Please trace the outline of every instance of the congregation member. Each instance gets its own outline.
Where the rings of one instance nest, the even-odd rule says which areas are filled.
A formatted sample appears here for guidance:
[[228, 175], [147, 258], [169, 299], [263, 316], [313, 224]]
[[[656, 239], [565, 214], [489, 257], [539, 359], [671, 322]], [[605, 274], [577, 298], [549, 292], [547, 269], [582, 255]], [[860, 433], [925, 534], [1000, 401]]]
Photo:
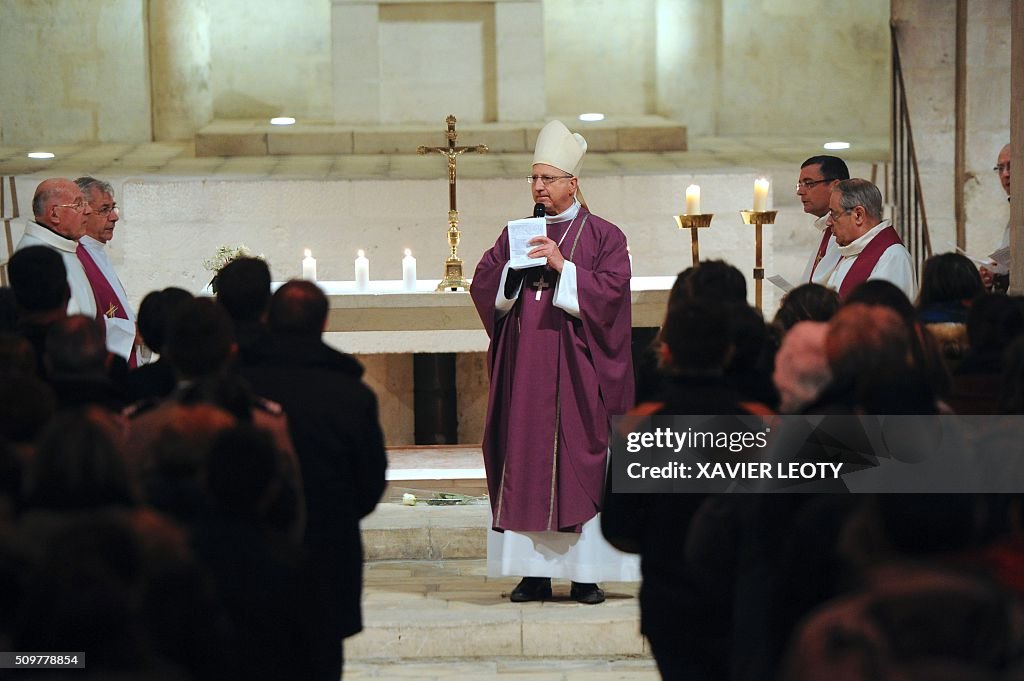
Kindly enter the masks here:
[[272, 341], [259, 349], [254, 361], [239, 369], [257, 393], [282, 405], [289, 418], [289, 428], [303, 475], [306, 505], [306, 528], [304, 543], [312, 560], [318, 593], [328, 609], [329, 622], [318, 634], [326, 638], [323, 648], [332, 651], [332, 659], [323, 661], [324, 678], [339, 678], [343, 661], [343, 639], [362, 631], [361, 600], [363, 551], [359, 527], [360, 520], [374, 510], [384, 491], [387, 462], [376, 397], [361, 379], [364, 369], [357, 360], [324, 344], [322, 337], [330, 305], [324, 292], [313, 282], [294, 280], [283, 284], [271, 298], [267, 316]]
[[76, 255], [79, 241], [85, 234], [85, 222], [92, 213], [92, 208], [80, 189], [73, 181], [65, 178], [53, 178], [41, 181], [34, 194], [32, 204], [34, 219], [26, 223], [25, 231], [15, 250], [19, 251], [30, 246], [44, 246], [58, 252], [63, 259], [70, 295], [67, 305], [67, 314], [97, 315], [96, 301], [85, 270]]
[[490, 386], [483, 448], [493, 520], [488, 540], [488, 572], [490, 576], [511, 575], [524, 576], [510, 595], [515, 602], [549, 599], [552, 595], [551, 578], [568, 578], [572, 583], [569, 596], [581, 603], [598, 604], [606, 599], [597, 581], [637, 579], [636, 561], [613, 550], [600, 535], [599, 514], [602, 507], [609, 436], [609, 418], [632, 407], [634, 388], [631, 349], [630, 267], [624, 234], [617, 226], [593, 214], [577, 197], [579, 174], [587, 147], [585, 139], [554, 120], [539, 132], [530, 179], [533, 201], [543, 207], [547, 234], [530, 239], [528, 257], [544, 259], [544, 265], [518, 270], [510, 268], [510, 247], [507, 227], [479, 261], [470, 295], [491, 342], [488, 353]]
[[85, 233], [80, 239], [76, 252], [88, 279], [96, 301], [97, 316], [103, 319], [106, 327], [106, 343], [110, 351], [126, 359], [129, 367], [133, 369], [141, 365], [137, 337], [136, 316], [123, 286], [105, 248], [112, 238], [119, 219], [119, 211], [113, 196], [113, 189], [110, 184], [91, 177], [80, 177], [74, 180], [91, 208], [91, 213], [85, 216], [83, 222]]
[[271, 296], [271, 273], [266, 261], [261, 258], [241, 257], [233, 260], [224, 266], [217, 275], [216, 301], [226, 310], [232, 321], [237, 348], [236, 362], [244, 367], [251, 362], [255, 353], [270, 339], [266, 324], [267, 309]]
[[826, 224], [834, 233], [840, 257], [824, 284], [838, 291], [841, 299], [846, 299], [858, 284], [870, 279], [884, 279], [896, 285], [912, 300], [916, 297], [917, 289], [912, 261], [909, 253], [888, 219], [882, 219], [882, 197], [878, 188], [868, 180], [856, 178], [838, 182], [830, 195]]
[[796, 193], [801, 202], [804, 212], [815, 217], [814, 226], [820, 233], [820, 242], [814, 254], [809, 260], [799, 282], [824, 284], [840, 258], [835, 237], [827, 221], [831, 191], [839, 181], [849, 179], [849, 172], [846, 163], [838, 157], [827, 155], [810, 157], [802, 163], [796, 189]]
[[35, 375], [43, 379], [47, 373], [44, 363], [46, 334], [50, 326], [66, 317], [70, 293], [64, 261], [58, 251], [44, 246], [29, 246], [15, 252], [8, 264], [11, 287], [16, 303], [17, 316], [16, 331], [31, 344], [34, 353]]

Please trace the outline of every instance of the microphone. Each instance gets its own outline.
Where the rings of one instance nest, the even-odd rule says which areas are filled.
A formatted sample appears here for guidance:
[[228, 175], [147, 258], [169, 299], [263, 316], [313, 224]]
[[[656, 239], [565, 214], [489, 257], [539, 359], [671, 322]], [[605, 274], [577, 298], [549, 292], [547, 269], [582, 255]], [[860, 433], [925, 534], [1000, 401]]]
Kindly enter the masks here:
[[533, 218], [541, 217], [545, 217], [545, 209], [543, 203], [536, 203], [533, 210]]

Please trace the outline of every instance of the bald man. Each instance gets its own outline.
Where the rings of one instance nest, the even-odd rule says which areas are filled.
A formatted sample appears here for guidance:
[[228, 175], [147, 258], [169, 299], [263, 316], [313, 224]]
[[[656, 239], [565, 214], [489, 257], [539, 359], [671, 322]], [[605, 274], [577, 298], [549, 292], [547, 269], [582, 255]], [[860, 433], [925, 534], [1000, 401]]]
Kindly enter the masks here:
[[98, 312], [91, 285], [83, 267], [76, 255], [79, 240], [85, 235], [85, 222], [92, 212], [92, 208], [81, 190], [72, 180], [64, 178], [51, 178], [40, 183], [35, 192], [32, 204], [34, 219], [26, 224], [24, 235], [16, 247], [16, 251], [32, 246], [43, 246], [57, 251], [63, 259], [70, 293], [67, 309], [67, 315], [80, 314], [95, 317]]

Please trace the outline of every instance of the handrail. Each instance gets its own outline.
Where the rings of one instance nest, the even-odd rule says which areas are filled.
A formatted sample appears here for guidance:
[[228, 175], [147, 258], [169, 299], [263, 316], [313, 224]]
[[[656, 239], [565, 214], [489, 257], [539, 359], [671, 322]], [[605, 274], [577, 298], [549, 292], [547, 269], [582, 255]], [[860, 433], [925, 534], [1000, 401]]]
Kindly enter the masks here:
[[892, 222], [910, 253], [916, 272], [920, 275], [924, 261], [932, 255], [932, 249], [925, 208], [918, 163], [915, 148], [899, 51], [895, 22], [890, 22], [892, 58], [891, 147], [892, 151], [892, 173], [886, 176], [886, 191], [893, 205]]

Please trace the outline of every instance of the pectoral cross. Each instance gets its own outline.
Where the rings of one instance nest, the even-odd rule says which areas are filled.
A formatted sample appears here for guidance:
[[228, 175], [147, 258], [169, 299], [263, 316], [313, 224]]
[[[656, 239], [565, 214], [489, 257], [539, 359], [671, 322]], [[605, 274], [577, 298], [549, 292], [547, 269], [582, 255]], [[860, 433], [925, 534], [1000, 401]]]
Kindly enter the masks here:
[[540, 302], [543, 291], [551, 286], [545, 279], [544, 274], [532, 285], [536, 290], [535, 300]]
[[118, 307], [114, 303], [110, 303], [109, 307], [104, 314], [105, 317], [110, 318], [115, 318]]
[[462, 274], [462, 260], [458, 257], [457, 249], [461, 236], [458, 226], [458, 215], [456, 199], [456, 179], [457, 175], [456, 160], [459, 155], [469, 152], [487, 153], [488, 149], [487, 145], [465, 146], [456, 146], [457, 134], [455, 129], [456, 119], [453, 114], [446, 117], [447, 129], [446, 133], [447, 145], [443, 147], [418, 146], [417, 151], [421, 156], [435, 151], [447, 157], [448, 169], [449, 199], [450, 207], [448, 217], [449, 226], [448, 237], [450, 252], [445, 264], [445, 277], [437, 287], [438, 291], [468, 289], [469, 285]]

